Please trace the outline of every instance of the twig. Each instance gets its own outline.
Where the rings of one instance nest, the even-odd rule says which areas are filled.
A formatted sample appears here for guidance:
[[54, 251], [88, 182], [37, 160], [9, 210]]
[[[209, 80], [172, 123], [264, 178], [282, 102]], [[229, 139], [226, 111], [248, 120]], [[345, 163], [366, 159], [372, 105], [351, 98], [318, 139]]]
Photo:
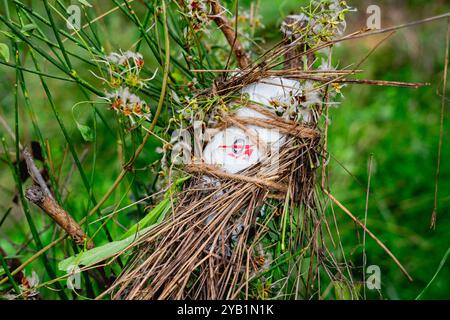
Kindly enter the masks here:
[[25, 195], [28, 200], [32, 202], [38, 206], [46, 213], [62, 228], [69, 234], [76, 244], [80, 245], [84, 245], [85, 241], [87, 241], [87, 248], [90, 249], [94, 247], [93, 243], [86, 235], [80, 226], [64, 209], [59, 206], [53, 198], [48, 195], [47, 191], [43, 190], [40, 186], [34, 185], [27, 189]]
[[[297, 43], [300, 39], [301, 34], [300, 30], [305, 29], [308, 25], [309, 21], [307, 17], [303, 15], [291, 15], [286, 17], [282, 24], [281, 30], [284, 34], [285, 47], [289, 48], [284, 55], [285, 57], [284, 70], [295, 69], [300, 70], [304, 70], [303, 53], [307, 51], [309, 48], [306, 42], [301, 43]], [[306, 62], [307, 64], [306, 69], [310, 69], [309, 67], [311, 66], [314, 60], [314, 52], [310, 52], [307, 56]]]
[[[363, 59], [359, 61], [354, 69], [354, 70], [358, 70], [361, 65], [381, 46], [384, 42], [394, 34], [394, 31], [393, 31], [378, 42], [376, 44], [363, 58]], [[316, 89], [314, 90], [317, 90], [339, 80], [346, 78], [346, 75], [342, 75], [334, 79], [323, 84]], [[350, 75], [353, 74], [353, 69], [352, 72]]]
[[[37, 205], [55, 221], [60, 226], [61, 226], [78, 245], [84, 245], [85, 240], [88, 239], [86, 235], [78, 223], [62, 208], [58, 204], [55, 200], [46, 183], [27, 148], [23, 148], [22, 155], [26, 162], [29, 173], [36, 185], [32, 186], [26, 190], [26, 198], [30, 201]], [[87, 242], [87, 248], [89, 249], [94, 247], [93, 241], [89, 240]]]
[[439, 143], [438, 150], [438, 155], [436, 171], [435, 180], [435, 184], [434, 205], [431, 220], [430, 229], [434, 229], [436, 224], [437, 214], [438, 195], [439, 183], [440, 170], [441, 162], [442, 146], [443, 138], [443, 132], [445, 109], [446, 95], [447, 79], [449, 56], [450, 30], [450, 16], [448, 19], [447, 30], [445, 51], [444, 70], [444, 76], [442, 98], [441, 102], [440, 121]]
[[[428, 18], [399, 25], [377, 30], [364, 30], [358, 31], [348, 35], [343, 36], [343, 37], [326, 42], [322, 44], [317, 47], [309, 49], [304, 53], [308, 53], [312, 51], [316, 52], [317, 51], [323, 48], [328, 47], [334, 44], [346, 41], [358, 39], [363, 37], [367, 37], [379, 34], [396, 31], [397, 30], [423, 24], [441, 19], [450, 17], [450, 12], [445, 14], [439, 15]], [[299, 55], [296, 55], [290, 59], [294, 59]]]
[[368, 79], [352, 79], [334, 78], [336, 79], [330, 78], [323, 78], [310, 76], [304, 75], [306, 76], [298, 76], [294, 75], [292, 78], [309, 80], [316, 81], [327, 82], [327, 84], [336, 83], [342, 83], [363, 84], [367, 85], [386, 86], [411, 88], [417, 88], [430, 85], [430, 83], [403, 82], [399, 81], [376, 80]]
[[22, 155], [26, 162], [28, 170], [29, 173], [34, 182], [39, 185], [42, 190], [49, 198], [54, 199], [54, 198], [47, 185], [39, 170], [36, 166], [32, 157], [27, 148], [23, 148]]
[[186, 171], [190, 173], [198, 173], [210, 175], [224, 179], [231, 180], [235, 180], [245, 182], [252, 183], [261, 187], [270, 189], [282, 192], [287, 192], [288, 188], [284, 185], [276, 182], [273, 182], [268, 179], [264, 177], [246, 176], [248, 175], [227, 173], [217, 167], [211, 165], [203, 164], [191, 164], [186, 166]]
[[438, 20], [442, 19], [447, 17], [448, 19], [450, 17], [450, 13], [446, 13], [444, 14], [443, 14], [427, 18], [420, 20], [414, 21], [407, 23], [390, 27], [382, 29], [365, 32], [355, 36], [348, 40], [350, 40], [355, 39], [363, 37], [370, 36], [383, 33], [394, 31], [401, 29], [419, 25]]
[[[364, 226], [367, 227], [367, 220], [369, 204], [370, 189], [371, 181], [372, 168], [373, 154], [371, 154], [369, 159], [368, 172], [368, 178], [366, 195], [366, 199], [364, 217]], [[363, 278], [364, 294], [364, 298], [366, 298], [366, 290], [365, 281], [366, 283], [365, 274], [366, 266], [367, 262], [366, 247], [366, 232], [364, 228], [363, 239]]]
[[216, 23], [223, 33], [231, 47], [236, 57], [238, 64], [241, 69], [244, 69], [248, 67], [250, 63], [249, 59], [240, 42], [237, 38], [236, 34], [230, 24], [228, 20], [223, 15], [223, 11], [221, 6], [218, 0], [211, 0], [210, 2], [213, 15], [208, 16]]

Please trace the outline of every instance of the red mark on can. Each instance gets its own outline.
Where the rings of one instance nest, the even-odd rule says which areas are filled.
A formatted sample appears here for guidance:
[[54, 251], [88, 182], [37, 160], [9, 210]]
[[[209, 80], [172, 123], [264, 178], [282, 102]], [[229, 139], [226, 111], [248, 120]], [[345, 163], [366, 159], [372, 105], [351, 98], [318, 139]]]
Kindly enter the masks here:
[[231, 153], [227, 154], [227, 155], [236, 159], [239, 159], [247, 157], [248, 158], [251, 156], [254, 150], [252, 145], [234, 144], [230, 146], [224, 145], [219, 146], [219, 148], [226, 149], [232, 149], [233, 153]]

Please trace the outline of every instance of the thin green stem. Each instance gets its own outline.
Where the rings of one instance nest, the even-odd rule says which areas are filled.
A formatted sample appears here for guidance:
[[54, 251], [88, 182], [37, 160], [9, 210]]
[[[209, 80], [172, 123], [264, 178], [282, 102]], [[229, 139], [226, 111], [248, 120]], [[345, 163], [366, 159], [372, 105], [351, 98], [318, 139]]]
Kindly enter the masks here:
[[153, 121], [148, 129], [148, 131], [144, 137], [142, 142], [135, 152], [133, 156], [127, 163], [121, 171], [119, 175], [114, 182], [108, 191], [92, 210], [88, 214], [88, 216], [92, 215], [95, 212], [107, 201], [117, 187], [118, 187], [128, 171], [131, 165], [134, 161], [140, 154], [144, 148], [146, 143], [151, 136], [151, 133], [154, 129], [160, 116], [165, 99], [170, 69], [170, 44], [167, 25], [167, 21], [165, 1], [163, 1], [163, 10], [165, 25], [164, 29], [165, 33], [165, 52], [166, 54], [164, 66], [164, 71], [163, 82], [160, 97]]
[[[84, 186], [89, 194], [91, 194], [91, 189], [90, 184], [82, 166], [71, 137], [68, 132], [63, 122], [55, 105], [53, 100], [52, 95], [46, 82], [42, 77], [40, 77], [41, 83], [46, 94], [54, 115], [57, 121], [65, 139], [68, 145], [76, 166], [80, 174]], [[40, 72], [38, 63], [33, 51], [31, 51], [31, 55], [36, 69]], [[110, 242], [112, 241], [112, 237], [107, 229], [104, 230]], [[95, 204], [97, 202], [93, 196], [88, 198]]]
[[63, 81], [72, 82], [76, 82], [75, 80], [68, 78], [57, 76], [42, 72], [38, 72], [38, 71], [23, 67], [24, 66], [18, 66], [14, 64], [6, 62], [2, 60], [0, 60], [0, 64], [3, 65], [16, 69], [16, 68], [22, 71], [26, 71], [25, 72], [50, 78]]
[[18, 285], [11, 274], [11, 273], [5, 259], [1, 253], [0, 254], [0, 261], [4, 271], [7, 277], [13, 286], [14, 290], [18, 296], [19, 295], [21, 294], [21, 291]]
[[55, 24], [53, 17], [50, 10], [50, 6], [49, 5], [48, 0], [44, 0], [44, 6], [46, 11], [52, 28], [60, 49], [63, 55], [66, 62], [67, 66], [71, 71], [72, 69], [72, 65], [65, 49], [65, 47], [61, 40], [59, 33], [57, 30], [59, 29]]
[[[16, 161], [15, 166], [11, 161], [8, 156], [6, 157], [11, 168], [18, 190], [19, 196], [25, 216], [35, 243], [39, 251], [43, 246], [40, 237], [31, 215], [30, 209], [24, 195], [23, 186], [19, 176], [20, 172], [20, 159], [21, 155], [20, 140], [19, 117], [19, 109], [18, 90], [20, 75], [19, 70], [16, 70], [16, 82], [14, 94], [15, 96], [15, 143]], [[56, 274], [47, 257], [44, 254], [43, 259], [44, 265], [50, 277], [55, 279]], [[62, 289], [61, 285], [57, 282], [58, 294], [63, 299], [67, 299], [67, 296]], [[15, 55], [16, 66], [18, 64], [19, 56], [16, 42], [12, 42]], [[5, 143], [3, 140], [5, 150], [7, 150]]]

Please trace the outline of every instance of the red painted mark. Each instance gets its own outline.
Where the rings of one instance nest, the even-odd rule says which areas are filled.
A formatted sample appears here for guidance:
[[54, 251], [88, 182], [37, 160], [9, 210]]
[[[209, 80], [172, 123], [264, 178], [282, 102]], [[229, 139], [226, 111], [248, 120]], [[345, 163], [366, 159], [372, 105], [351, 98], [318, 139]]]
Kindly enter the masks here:
[[250, 157], [254, 151], [251, 145], [238, 145], [234, 144], [236, 145], [227, 146], [225, 145], [219, 146], [219, 148], [226, 149], [244, 149], [243, 153], [241, 155], [237, 155], [233, 153], [230, 153], [227, 155], [236, 159], [247, 156], [248, 157]]

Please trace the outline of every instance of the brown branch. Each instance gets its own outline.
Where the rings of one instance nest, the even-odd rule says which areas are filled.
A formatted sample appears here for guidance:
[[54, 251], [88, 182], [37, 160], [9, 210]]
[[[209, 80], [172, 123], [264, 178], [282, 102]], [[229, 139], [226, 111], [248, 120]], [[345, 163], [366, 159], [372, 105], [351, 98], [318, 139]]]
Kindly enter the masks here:
[[209, 15], [209, 18], [214, 21], [221, 30], [226, 38], [234, 53], [240, 68], [243, 69], [247, 68], [251, 64], [247, 54], [243, 48], [240, 42], [237, 38], [236, 33], [231, 26], [227, 18], [223, 16], [223, 10], [218, 0], [211, 0], [210, 2], [213, 15]]
[[[308, 18], [304, 15], [291, 15], [286, 17], [282, 24], [281, 31], [283, 32], [285, 45], [288, 49], [286, 50], [284, 55], [285, 59], [284, 68], [286, 70], [293, 69], [304, 70], [303, 54], [308, 51], [309, 47], [306, 42], [298, 43], [301, 37], [300, 35], [302, 34], [301, 30], [306, 28], [309, 22]], [[314, 52], [307, 53], [307, 69], [311, 69], [310, 68], [314, 61]]]
[[49, 189], [45, 181], [35, 163], [32, 156], [29, 152], [27, 148], [23, 148], [22, 155], [26, 162], [28, 170], [30, 176], [36, 184], [38, 184], [48, 197], [52, 198], [53, 199], [54, 198]]
[[[36, 165], [32, 156], [25, 147], [22, 152], [22, 155], [26, 162], [29, 173], [35, 183], [35, 184], [26, 190], [26, 198], [30, 201], [37, 205], [55, 221], [59, 225], [65, 230], [78, 245], [83, 245], [87, 237], [84, 232], [76, 221], [62, 208], [58, 204], [55, 200], [39, 170]], [[95, 247], [92, 241], [88, 240], [87, 245], [89, 249]]]
[[78, 223], [62, 208], [57, 204], [55, 200], [48, 195], [40, 186], [34, 185], [26, 189], [26, 198], [38, 206], [46, 213], [62, 228], [69, 234], [76, 244], [83, 245], [87, 239], [87, 248], [90, 249], [94, 247], [93, 243], [86, 235]]

